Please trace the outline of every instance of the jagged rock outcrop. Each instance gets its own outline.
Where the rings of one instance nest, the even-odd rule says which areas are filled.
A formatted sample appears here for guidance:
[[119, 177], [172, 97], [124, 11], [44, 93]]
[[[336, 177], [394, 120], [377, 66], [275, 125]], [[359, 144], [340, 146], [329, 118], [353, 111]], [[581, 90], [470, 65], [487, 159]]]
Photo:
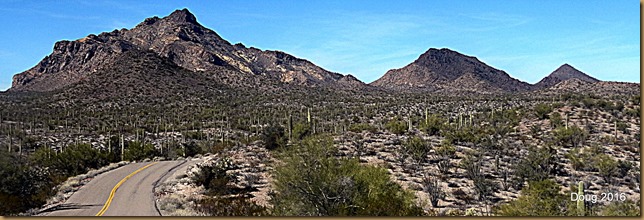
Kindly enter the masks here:
[[85, 78], [103, 66], [121, 65], [112, 61], [116, 55], [128, 50], [135, 49], [142, 51], [151, 51], [185, 69], [196, 72], [210, 72], [220, 70], [221, 67], [252, 75], [262, 75], [290, 84], [313, 86], [324, 86], [344, 88], [349, 86], [356, 87], [367, 86], [355, 78], [328, 71], [306, 60], [297, 58], [281, 51], [266, 51], [255, 48], [248, 48], [241, 44], [232, 45], [221, 37], [215, 32], [198, 23], [196, 17], [186, 9], [178, 10], [163, 18], [154, 17], [146, 19], [131, 30], [123, 29], [97, 35], [93, 35], [74, 41], [63, 41], [57, 42], [51, 55], [47, 56], [36, 66], [22, 73], [15, 75], [11, 90], [16, 91], [24, 90], [31, 91], [50, 91], [62, 88], [75, 83]]
[[452, 50], [446, 49], [437, 49], [431, 48], [416, 60], [403, 68], [390, 70], [383, 76], [377, 80], [371, 83], [371, 85], [385, 88], [398, 89], [416, 89], [432, 91], [442, 91], [446, 92], [463, 91], [482, 93], [513, 92], [520, 92], [530, 90], [530, 85], [526, 83], [513, 78], [503, 71], [491, 67], [480, 61], [475, 57], [467, 56]]
[[570, 65], [566, 63], [561, 66], [544, 78], [534, 85], [535, 89], [540, 89], [549, 88], [561, 83], [561, 82], [572, 79], [577, 79], [583, 82], [592, 83], [600, 82], [598, 80], [576, 69]]

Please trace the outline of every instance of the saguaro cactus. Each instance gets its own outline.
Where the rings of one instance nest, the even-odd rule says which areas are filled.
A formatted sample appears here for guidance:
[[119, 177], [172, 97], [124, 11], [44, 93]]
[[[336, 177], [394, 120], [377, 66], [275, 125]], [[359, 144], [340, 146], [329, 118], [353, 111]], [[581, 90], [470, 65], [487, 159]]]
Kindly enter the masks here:
[[124, 159], [124, 138], [122, 134], [121, 135], [120, 139], [121, 137], [121, 161], [125, 160]]
[[[578, 215], [580, 216], [584, 216], [585, 214], [585, 208], [584, 199], [578, 199], [577, 202], [577, 207]], [[584, 196], [584, 185], [583, 181], [579, 181], [578, 186], [578, 198], [583, 198]]]
[[614, 122], [614, 128], [615, 134], [614, 132], [615, 140], [616, 142], [618, 138], [618, 133], [617, 122], [617, 118]]
[[429, 109], [425, 108], [425, 125], [428, 125], [429, 119], [428, 110]]
[[293, 138], [292, 137], [292, 133], [293, 125], [292, 115], [290, 114], [289, 114], [288, 119], [288, 129], [289, 139]]
[[310, 125], [311, 121], [311, 117], [310, 108], [308, 108], [307, 111], [307, 121]]

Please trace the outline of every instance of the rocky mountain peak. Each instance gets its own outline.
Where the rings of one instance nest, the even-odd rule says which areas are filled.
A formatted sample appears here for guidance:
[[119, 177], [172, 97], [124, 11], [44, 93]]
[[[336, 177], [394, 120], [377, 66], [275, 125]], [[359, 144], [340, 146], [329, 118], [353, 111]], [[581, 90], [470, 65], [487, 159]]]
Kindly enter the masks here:
[[183, 9], [177, 10], [176, 10], [166, 17], [162, 18], [165, 20], [178, 23], [187, 23], [198, 24], [198, 23], [195, 16], [186, 8]]
[[[476, 87], [483, 89], [491, 88], [495, 91], [515, 92], [528, 90], [530, 85], [513, 78], [503, 71], [494, 68], [482, 62], [475, 57], [462, 54], [458, 52], [445, 48], [438, 49], [431, 48], [421, 55], [413, 62], [402, 68], [390, 70], [381, 78], [371, 83], [371, 85], [388, 88], [406, 89], [411, 88], [426, 90], [434, 90], [451, 91], [461, 88], [465, 85], [482, 85]], [[484, 93], [490, 91], [478, 91]]]
[[53, 91], [81, 81], [106, 66], [111, 67], [125, 65], [114, 61], [120, 54], [129, 50], [150, 51], [182, 68], [196, 72], [221, 72], [223, 67], [227, 75], [230, 71], [252, 75], [264, 75], [272, 79], [291, 84], [351, 87], [366, 86], [351, 76], [341, 81], [344, 75], [328, 71], [306, 60], [298, 58], [281, 51], [265, 51], [254, 48], [247, 48], [242, 44], [233, 45], [213, 31], [199, 24], [193, 14], [187, 9], [179, 9], [162, 18], [156, 17], [149, 17], [132, 29], [122, 29], [89, 36], [73, 41], [59, 41], [54, 47], [54, 51], [36, 66], [22, 73], [17, 74], [14, 78], [11, 90]]

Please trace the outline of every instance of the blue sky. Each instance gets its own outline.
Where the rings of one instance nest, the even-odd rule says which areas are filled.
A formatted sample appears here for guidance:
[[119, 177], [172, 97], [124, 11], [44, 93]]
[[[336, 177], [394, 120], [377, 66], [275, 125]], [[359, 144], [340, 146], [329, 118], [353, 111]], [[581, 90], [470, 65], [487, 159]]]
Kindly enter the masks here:
[[280, 50], [310, 61], [330, 71], [353, 75], [365, 82], [372, 82], [390, 69], [403, 67], [414, 60], [429, 48], [449, 48], [478, 58], [489, 65], [507, 72], [515, 78], [534, 84], [564, 63], [568, 63], [582, 71], [601, 80], [639, 82], [640, 64], [639, 1], [556, 1], [552, 0], [530, 1], [446, 1], [304, 1], [196, 1], [36, 1], [0, 0], [0, 20], [3, 24], [0, 28], [0, 91], [10, 88], [12, 76], [32, 67], [51, 52], [55, 42], [64, 39], [71, 40], [120, 28], [131, 28], [148, 17], [169, 15], [175, 9], [188, 8], [202, 25], [214, 30], [231, 43], [239, 42], [262, 49]]

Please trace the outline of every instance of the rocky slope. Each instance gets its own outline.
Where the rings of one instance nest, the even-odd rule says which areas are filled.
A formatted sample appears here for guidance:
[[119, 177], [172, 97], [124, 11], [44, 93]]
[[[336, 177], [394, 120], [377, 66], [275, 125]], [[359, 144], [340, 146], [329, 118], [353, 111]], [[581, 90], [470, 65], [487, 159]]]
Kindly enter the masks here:
[[568, 64], [564, 64], [558, 68], [550, 74], [534, 85], [536, 89], [540, 89], [549, 88], [554, 86], [564, 81], [572, 79], [576, 79], [580, 81], [580, 82], [595, 83], [600, 81], [580, 71]]
[[447, 49], [437, 49], [431, 48], [412, 63], [402, 68], [390, 70], [382, 77], [370, 84], [379, 87], [398, 89], [405, 89], [409, 88], [433, 91], [468, 91], [480, 93], [513, 92], [520, 92], [530, 90], [530, 84], [515, 79], [511, 77], [503, 71], [491, 67], [480, 61], [475, 57], [469, 56]]
[[232, 45], [221, 37], [215, 32], [199, 24], [194, 16], [186, 9], [175, 11], [167, 17], [161, 18], [156, 17], [148, 18], [131, 30], [123, 29], [97, 35], [91, 35], [75, 41], [60, 41], [55, 44], [53, 52], [34, 67], [13, 77], [12, 91], [50, 91], [62, 88], [82, 80], [103, 67], [122, 65], [113, 61], [120, 54], [130, 50], [151, 51], [179, 66], [192, 72], [216, 72], [214, 74], [226, 74], [231, 71], [222, 72], [221, 67], [250, 75], [262, 75], [282, 82], [299, 85], [332, 87], [337, 88], [347, 88], [366, 85], [353, 77], [343, 75], [325, 70], [306, 60], [298, 58], [280, 51], [265, 51], [254, 48], [248, 48], [241, 44]]

